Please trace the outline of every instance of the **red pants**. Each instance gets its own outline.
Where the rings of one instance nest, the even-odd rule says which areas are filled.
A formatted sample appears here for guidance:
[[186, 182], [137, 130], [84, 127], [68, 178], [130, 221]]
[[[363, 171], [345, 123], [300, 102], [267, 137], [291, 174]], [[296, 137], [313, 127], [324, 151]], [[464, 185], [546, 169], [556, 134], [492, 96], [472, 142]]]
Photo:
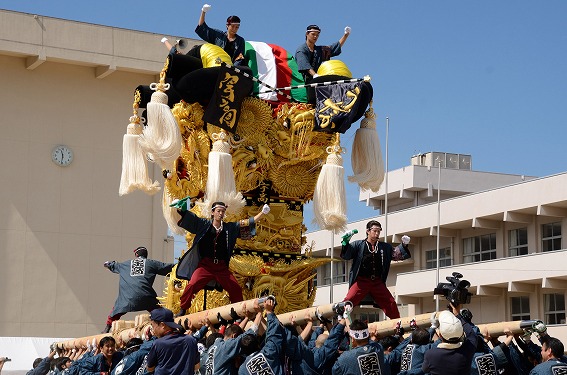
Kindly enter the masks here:
[[180, 300], [181, 304], [181, 308], [186, 310], [190, 308], [192, 300], [195, 294], [204, 288], [210, 281], [215, 280], [221, 285], [226, 292], [228, 292], [231, 303], [235, 303], [243, 300], [242, 290], [236, 279], [229, 270], [225, 261], [220, 260], [215, 264], [211, 258], [202, 258], [197, 268], [193, 274], [182, 295]]
[[373, 280], [366, 277], [357, 277], [355, 281], [349, 290], [344, 300], [352, 302], [353, 306], [358, 306], [363, 299], [368, 294], [370, 294], [377, 305], [384, 311], [385, 315], [391, 319], [396, 319], [401, 317], [395, 301], [393, 297], [385, 285], [380, 278]]

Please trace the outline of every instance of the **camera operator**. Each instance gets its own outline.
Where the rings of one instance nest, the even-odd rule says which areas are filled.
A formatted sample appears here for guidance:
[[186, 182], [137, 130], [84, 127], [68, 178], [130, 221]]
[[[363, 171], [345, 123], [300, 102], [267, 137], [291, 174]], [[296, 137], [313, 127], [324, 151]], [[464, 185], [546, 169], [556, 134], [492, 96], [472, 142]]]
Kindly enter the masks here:
[[476, 349], [477, 339], [477, 335], [473, 328], [472, 323], [461, 315], [461, 304], [456, 304], [450, 303], [452, 311], [442, 311], [438, 316], [438, 320], [437, 335], [441, 338], [441, 343], [435, 348], [431, 349], [425, 353], [422, 369], [425, 373], [429, 373], [432, 375], [457, 375], [470, 373], [472, 359]]

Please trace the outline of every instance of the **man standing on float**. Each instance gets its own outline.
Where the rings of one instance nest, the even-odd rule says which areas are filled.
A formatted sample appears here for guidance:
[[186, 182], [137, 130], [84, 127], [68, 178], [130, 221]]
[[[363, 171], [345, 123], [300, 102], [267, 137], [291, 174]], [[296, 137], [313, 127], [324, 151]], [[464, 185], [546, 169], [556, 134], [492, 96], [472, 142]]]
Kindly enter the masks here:
[[215, 202], [212, 206], [212, 219], [210, 220], [199, 217], [192, 212], [179, 210], [182, 217], [178, 225], [190, 232], [195, 234], [191, 249], [182, 256], [176, 271], [176, 278], [190, 280], [181, 297], [181, 310], [176, 316], [184, 315], [190, 307], [195, 294], [206, 286], [209, 281], [216, 280], [229, 295], [232, 304], [243, 300], [242, 289], [229, 269], [229, 264], [237, 239], [244, 234], [252, 236], [256, 234], [255, 223], [264, 215], [270, 213], [270, 207], [266, 204], [259, 213], [253, 217], [235, 222], [223, 222], [227, 207], [224, 202]]
[[391, 320], [401, 317], [396, 302], [386, 286], [386, 282], [392, 260], [398, 261], [407, 259], [411, 257], [409, 249], [410, 236], [403, 235], [401, 244], [394, 249], [390, 244], [378, 241], [382, 228], [378, 221], [372, 220], [366, 224], [366, 240], [359, 240], [349, 243], [353, 233], [351, 232], [343, 236], [342, 249], [340, 255], [342, 259], [353, 261], [349, 277], [349, 290], [344, 300], [350, 302], [357, 307], [366, 295], [370, 294], [375, 302]]

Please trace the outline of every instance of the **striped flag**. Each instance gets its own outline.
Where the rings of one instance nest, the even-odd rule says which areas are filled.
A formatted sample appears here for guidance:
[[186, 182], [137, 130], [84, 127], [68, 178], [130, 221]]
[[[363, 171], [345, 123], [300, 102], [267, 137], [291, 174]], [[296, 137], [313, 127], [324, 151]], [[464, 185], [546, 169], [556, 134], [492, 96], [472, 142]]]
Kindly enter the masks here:
[[[246, 41], [245, 56], [248, 60], [248, 64], [251, 69], [253, 76], [273, 87], [284, 87], [304, 84], [303, 78], [298, 69], [297, 64], [293, 56], [280, 46], [260, 42]], [[262, 86], [255, 82], [253, 92], [259, 95], [261, 99], [273, 101], [288, 101], [290, 100], [266, 87]], [[291, 89], [291, 97], [298, 102], [307, 102], [307, 93], [305, 88]]]

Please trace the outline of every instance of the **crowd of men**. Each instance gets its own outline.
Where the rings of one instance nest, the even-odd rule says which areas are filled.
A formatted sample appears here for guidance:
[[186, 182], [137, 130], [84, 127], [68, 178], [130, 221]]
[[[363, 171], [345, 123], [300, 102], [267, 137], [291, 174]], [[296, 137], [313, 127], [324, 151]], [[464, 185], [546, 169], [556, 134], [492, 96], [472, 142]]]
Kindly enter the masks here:
[[[247, 317], [234, 321], [222, 321], [215, 325], [203, 320], [200, 330], [186, 330], [174, 321], [173, 313], [163, 307], [151, 311], [151, 323], [144, 340], [134, 337], [118, 352], [113, 336], [103, 337], [95, 348], [86, 347], [81, 350], [63, 353], [54, 349], [46, 358], [36, 360], [28, 375], [65, 374], [81, 375], [180, 374], [237, 374], [242, 375], [265, 374], [283, 375], [292, 374], [371, 374], [375, 375], [402, 374], [489, 374], [550, 375], [567, 374], [567, 360], [561, 340], [548, 336], [543, 325], [535, 327], [526, 334], [514, 334], [507, 329], [501, 340], [482, 333], [471, 321], [472, 313], [458, 305], [438, 314], [432, 314], [430, 327], [419, 327], [413, 323], [408, 333], [399, 328], [393, 336], [380, 337], [365, 321], [351, 320], [348, 308], [332, 322], [323, 318], [316, 327], [309, 316], [304, 317], [304, 325], [282, 325], [274, 313], [275, 299], [256, 299], [252, 306], [242, 306]], [[0, 369], [4, 362], [0, 357]]]

